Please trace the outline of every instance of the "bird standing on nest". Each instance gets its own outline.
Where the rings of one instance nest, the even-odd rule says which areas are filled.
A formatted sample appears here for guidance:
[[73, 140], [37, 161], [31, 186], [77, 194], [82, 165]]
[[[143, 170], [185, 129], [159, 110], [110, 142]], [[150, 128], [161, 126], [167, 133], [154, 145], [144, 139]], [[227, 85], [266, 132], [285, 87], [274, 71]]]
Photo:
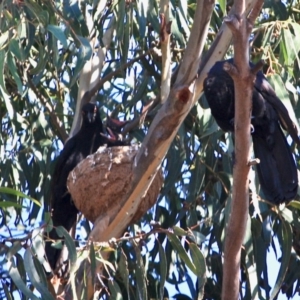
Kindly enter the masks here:
[[[76, 222], [78, 211], [73, 202], [70, 193], [68, 192], [66, 184], [69, 173], [84, 159], [89, 155], [97, 151], [99, 147], [107, 144], [108, 147], [124, 145], [124, 142], [117, 140], [114, 135], [110, 138], [104, 135], [103, 125], [96, 104], [88, 103], [82, 107], [82, 123], [79, 132], [67, 141], [58, 158], [52, 178], [51, 189], [51, 205], [52, 219], [54, 228], [49, 232], [49, 238], [53, 240], [60, 239], [55, 229], [58, 226], [62, 226], [68, 231], [70, 231]], [[56, 270], [60, 270], [64, 263], [60, 258], [61, 249], [57, 249], [51, 246], [51, 242], [47, 241], [45, 249], [46, 253], [50, 265], [56, 274]], [[118, 121], [116, 126], [123, 126], [124, 123], [118, 123]], [[112, 135], [113, 131], [109, 130], [110, 134]], [[112, 118], [109, 122], [113, 122]]]

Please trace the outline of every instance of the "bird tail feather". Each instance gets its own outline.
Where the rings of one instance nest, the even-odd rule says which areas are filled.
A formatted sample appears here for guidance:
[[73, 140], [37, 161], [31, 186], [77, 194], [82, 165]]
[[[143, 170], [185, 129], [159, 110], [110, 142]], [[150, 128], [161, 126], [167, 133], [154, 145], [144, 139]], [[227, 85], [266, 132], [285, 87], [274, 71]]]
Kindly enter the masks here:
[[297, 193], [298, 183], [297, 168], [292, 153], [284, 135], [278, 123], [276, 124], [274, 132], [272, 136], [273, 142], [271, 147], [267, 138], [254, 134], [252, 135], [255, 156], [260, 159], [260, 163], [257, 166], [258, 175], [262, 191], [266, 199], [277, 205], [284, 202], [288, 202], [293, 199], [294, 199]]

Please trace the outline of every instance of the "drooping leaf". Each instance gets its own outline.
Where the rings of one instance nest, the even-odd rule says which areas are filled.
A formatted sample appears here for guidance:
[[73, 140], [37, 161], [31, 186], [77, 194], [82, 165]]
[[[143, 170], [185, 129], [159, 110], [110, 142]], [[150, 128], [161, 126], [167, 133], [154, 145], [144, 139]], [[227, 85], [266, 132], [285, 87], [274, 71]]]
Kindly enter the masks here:
[[120, 251], [120, 259], [118, 267], [119, 267], [119, 272], [123, 280], [123, 282], [125, 286], [127, 292], [127, 296], [129, 300], [130, 298], [129, 280], [129, 276], [128, 263], [127, 258], [122, 248]]
[[25, 269], [31, 282], [35, 288], [39, 291], [45, 300], [53, 300], [53, 297], [48, 290], [47, 286], [47, 282], [45, 276], [41, 275], [41, 273], [39, 273], [44, 271], [41, 267], [39, 271], [36, 269], [36, 265], [34, 262], [34, 258], [32, 253], [31, 252], [30, 248], [27, 248], [25, 252], [24, 259], [24, 263]]
[[72, 269], [73, 269], [76, 263], [77, 257], [76, 247], [74, 242], [72, 238], [63, 226], [59, 226], [55, 228], [57, 233], [60, 237], [64, 237], [66, 248], [67, 246], [68, 251], [71, 268]]
[[157, 243], [159, 248], [159, 252], [160, 270], [160, 284], [159, 293], [160, 299], [163, 299], [164, 295], [164, 289], [166, 280], [167, 272], [167, 266], [166, 255], [162, 246], [158, 240]]
[[60, 41], [64, 48], [67, 48], [68, 46], [67, 39], [64, 32], [61, 28], [61, 27], [54, 25], [49, 24], [47, 27], [47, 30], [51, 32], [56, 38], [59, 42]]
[[34, 203], [39, 206], [41, 206], [41, 205], [38, 200], [35, 199], [19, 191], [15, 190], [11, 188], [5, 187], [0, 187], [0, 193], [3, 193], [13, 195], [19, 197], [25, 198], [30, 200]]
[[189, 257], [185, 249], [182, 245], [180, 241], [176, 235], [172, 233], [168, 233], [168, 238], [174, 249], [175, 250], [186, 265], [196, 276], [197, 274], [197, 272], [196, 267]]
[[14, 283], [23, 294], [27, 297], [33, 300], [37, 300], [39, 299], [26, 285], [22, 279], [19, 272], [14, 260], [14, 257], [9, 255], [7, 265], [9, 274]]
[[137, 285], [136, 294], [137, 299], [146, 299], [148, 298], [147, 294], [146, 277], [146, 272], [145, 272], [143, 259], [138, 245], [134, 242], [133, 241], [136, 257], [136, 266], [135, 264], [136, 281]]
[[281, 246], [282, 254], [280, 264], [280, 268], [279, 273], [274, 286], [271, 293], [270, 299], [274, 299], [277, 295], [284, 281], [287, 270], [289, 266], [290, 257], [291, 255], [292, 237], [292, 233], [290, 224], [284, 220], [281, 220], [281, 221], [280, 225], [278, 229], [281, 242]]

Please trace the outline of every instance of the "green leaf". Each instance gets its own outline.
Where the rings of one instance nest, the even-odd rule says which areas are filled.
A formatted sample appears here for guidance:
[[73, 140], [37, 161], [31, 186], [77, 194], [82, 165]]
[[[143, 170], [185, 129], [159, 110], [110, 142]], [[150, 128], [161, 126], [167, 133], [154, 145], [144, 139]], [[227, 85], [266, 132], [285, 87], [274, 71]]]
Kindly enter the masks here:
[[176, 20], [176, 22], [174, 21], [172, 23], [172, 33], [175, 37], [176, 39], [182, 47], [184, 47], [186, 46], [186, 42], [183, 36], [183, 35], [180, 30], [181, 24], [180, 24], [181, 22], [179, 18], [177, 18], [177, 14], [175, 13], [176, 11], [172, 3], [170, 3], [171, 8], [170, 11], [170, 18], [171, 20]]
[[160, 299], [163, 299], [164, 297], [164, 290], [167, 274], [167, 261], [165, 251], [159, 241], [157, 241], [159, 248], [159, 257], [160, 275], [160, 286], [159, 293]]
[[65, 20], [72, 20], [72, 31], [77, 35], [86, 36], [90, 35], [87, 27], [86, 21], [83, 15], [83, 13], [85, 14], [86, 12], [81, 10], [82, 6], [80, 2], [76, 1], [68, 0], [66, 0], [63, 5], [63, 14], [65, 18]]
[[125, 5], [126, 5], [125, 1], [118, 1], [115, 7], [116, 26], [117, 36], [121, 43], [122, 43], [124, 35], [124, 29], [125, 11]]
[[194, 160], [195, 165], [191, 169], [191, 174], [189, 186], [189, 193], [187, 199], [188, 203], [192, 203], [198, 194], [200, 189], [201, 189], [204, 179], [206, 170], [205, 166], [201, 163], [200, 156], [198, 155], [197, 154]]
[[175, 235], [178, 236], [184, 236], [188, 235], [187, 231], [186, 231], [180, 227], [176, 226], [173, 226], [172, 229], [173, 230]]
[[245, 248], [246, 254], [245, 260], [246, 264], [250, 287], [249, 288], [249, 293], [251, 293], [251, 295], [252, 299], [253, 299], [257, 298], [258, 294], [259, 284], [256, 270], [256, 266], [254, 254], [254, 247], [252, 237], [252, 222], [250, 217], [248, 217], [246, 231], [243, 243]]
[[226, 8], [227, 1], [225, 0], [218, 0], [220, 7], [224, 16], [226, 16], [227, 15]]
[[286, 273], [289, 267], [289, 263], [291, 254], [292, 242], [292, 232], [291, 227], [289, 223], [282, 219], [280, 225], [278, 229], [278, 234], [280, 235], [281, 239], [281, 245], [282, 255], [280, 265], [279, 273], [274, 286], [272, 290], [270, 298], [271, 300], [275, 298], [280, 290], [284, 281]]
[[23, 85], [20, 78], [18, 73], [16, 64], [14, 59], [11, 54], [12, 53], [8, 53], [7, 58], [7, 63], [10, 71], [13, 77], [15, 82], [17, 85], [19, 94], [22, 95], [23, 93]]
[[179, 239], [176, 235], [172, 233], [168, 233], [167, 236], [173, 248], [177, 253], [190, 270], [196, 275], [197, 275], [197, 272], [196, 267], [190, 259], [187, 253], [181, 243]]
[[120, 249], [120, 260], [118, 265], [118, 269], [119, 273], [123, 280], [123, 282], [125, 286], [127, 292], [127, 296], [129, 300], [130, 298], [129, 279], [129, 278], [128, 261], [126, 255], [123, 250], [124, 249]]
[[15, 241], [11, 247], [10, 247], [9, 251], [9, 255], [12, 256], [16, 254], [22, 249], [22, 245], [20, 241], [16, 241], [16, 243]]
[[290, 202], [287, 206], [287, 207], [291, 207], [290, 206], [298, 210], [300, 210], [300, 202], [298, 201], [294, 201], [294, 200]]
[[60, 226], [58, 226], [57, 228], [56, 226], [56, 231], [59, 237], [64, 237], [65, 244], [67, 247], [69, 255], [70, 264], [71, 268], [70, 272], [72, 272], [72, 268], [73, 270], [76, 265], [77, 257], [76, 247], [74, 241], [64, 227]]
[[130, 36], [130, 31], [132, 23], [131, 12], [132, 11], [128, 11], [126, 15], [126, 21], [124, 26], [124, 35], [121, 44], [121, 54], [122, 52], [121, 59], [121, 63], [123, 64], [127, 63], [128, 54], [129, 50]]
[[139, 29], [140, 38], [146, 36], [146, 28], [147, 18], [146, 14], [148, 9], [148, 0], [137, 0], [137, 7], [138, 9], [137, 14], [137, 18]]
[[204, 295], [204, 286], [206, 282], [206, 266], [205, 259], [202, 253], [197, 245], [193, 243], [190, 243], [189, 246], [190, 249], [193, 262], [196, 267], [196, 270], [198, 279], [198, 286], [200, 295], [197, 296], [199, 297], [197, 298], [202, 299]]
[[9, 291], [7, 286], [5, 282], [2, 282], [2, 285], [6, 299], [7, 300], [13, 300], [11, 293]]
[[32, 0], [26, 0], [26, 7], [28, 7], [39, 21], [45, 28], [49, 22], [49, 13], [43, 9], [41, 5]]
[[41, 205], [38, 200], [35, 199], [23, 193], [12, 188], [4, 187], [0, 187], [0, 193], [3, 193], [13, 195], [19, 197], [20, 197], [31, 200], [34, 203], [39, 206], [41, 206]]
[[[190, 25], [185, 16], [183, 11], [180, 9], [181, 7], [179, 4], [179, 9], [175, 8], [179, 11], [178, 12], [176, 15], [178, 21], [176, 23], [180, 24], [181, 30], [183, 31], [183, 35], [185, 35], [187, 37], [191, 36], [190, 35], [190, 29], [189, 25]], [[180, 1], [181, 4], [188, 1]], [[187, 4], [186, 2], [186, 7], [183, 9], [187, 9]], [[171, 31], [172, 33], [172, 29], [171, 27]], [[173, 21], [172, 24], [173, 26]]]
[[4, 208], [13, 207], [21, 209], [26, 207], [19, 204], [11, 201], [0, 201], [0, 207]]
[[26, 285], [22, 279], [19, 272], [17, 267], [15, 264], [14, 257], [9, 255], [7, 264], [8, 272], [10, 276], [14, 283], [17, 287], [24, 295], [30, 299], [34, 300], [38, 300], [39, 298], [35, 296], [32, 292]]
[[136, 276], [136, 285], [137, 283], [136, 298], [139, 299], [148, 299], [147, 293], [146, 276], [146, 272], [145, 272], [143, 259], [138, 245], [133, 241], [133, 245], [135, 250], [136, 258], [135, 270]]
[[65, 49], [68, 47], [67, 39], [64, 32], [59, 26], [53, 25], [52, 26], [51, 24], [47, 26], [47, 30], [53, 34], [56, 38], [58, 40], [59, 40]]
[[33, 68], [29, 70], [29, 73], [33, 75], [35, 75], [41, 72], [44, 72], [46, 64], [47, 64], [46, 52], [44, 47], [40, 47], [38, 53], [38, 57], [35, 57], [35, 60], [31, 59], [29, 59], [33, 67]]
[[12, 39], [9, 44], [9, 50], [15, 55], [18, 60], [23, 61], [25, 59], [25, 55], [21, 46], [20, 45], [19, 41], [15, 39]]
[[298, 62], [298, 67], [300, 64], [298, 54], [298, 53], [300, 50], [300, 25], [298, 23], [294, 22], [290, 22], [290, 28], [291, 26], [294, 32], [293, 41], [293, 50], [295, 53], [295, 58], [296, 58]]
[[123, 299], [121, 290], [118, 284], [115, 280], [109, 280], [108, 282], [108, 286], [111, 293], [110, 298], [108, 299], [115, 300], [121, 300]]
[[52, 300], [54, 299], [51, 294], [48, 290], [47, 283], [46, 279], [44, 275], [39, 274], [39, 272], [44, 271], [41, 267], [38, 273], [38, 271], [37, 271], [32, 254], [30, 248], [27, 248], [25, 252], [24, 259], [24, 265], [30, 281], [37, 290], [43, 295], [43, 299], [48, 300]]

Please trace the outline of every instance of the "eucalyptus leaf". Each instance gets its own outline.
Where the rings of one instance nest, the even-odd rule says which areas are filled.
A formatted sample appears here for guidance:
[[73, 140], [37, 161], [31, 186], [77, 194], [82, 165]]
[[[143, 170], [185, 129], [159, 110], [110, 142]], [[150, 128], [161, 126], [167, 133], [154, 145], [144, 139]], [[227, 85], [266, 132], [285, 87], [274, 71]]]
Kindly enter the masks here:
[[174, 249], [187, 266], [196, 276], [197, 274], [196, 267], [187, 254], [186, 250], [185, 250], [177, 236], [171, 233], [168, 233], [168, 238]]
[[8, 258], [8, 259], [7, 268], [8, 266], [8, 272], [14, 283], [23, 294], [27, 297], [33, 300], [37, 300], [39, 299], [26, 285], [22, 279], [18, 270], [17, 266], [15, 264], [13, 257]]
[[47, 27], [47, 30], [53, 34], [57, 39], [58, 40], [59, 40], [65, 49], [66, 47], [67, 49], [68, 45], [67, 39], [64, 32], [61, 27], [54, 25], [49, 24]]
[[39, 201], [19, 191], [15, 190], [11, 188], [5, 187], [0, 187], [0, 193], [4, 193], [20, 197], [29, 199], [30, 200], [37, 205], [40, 206], [40, 205]]
[[[25, 252], [24, 259], [24, 264], [28, 275], [31, 282], [38, 291], [43, 295], [43, 299], [48, 300], [52, 300], [54, 299], [50, 292], [48, 291], [46, 278], [42, 276], [41, 276], [36, 268], [34, 261], [34, 259], [30, 250], [30, 248], [27, 248]], [[44, 272], [43, 271], [42, 267], [39, 271], [42, 272], [40, 271]]]

